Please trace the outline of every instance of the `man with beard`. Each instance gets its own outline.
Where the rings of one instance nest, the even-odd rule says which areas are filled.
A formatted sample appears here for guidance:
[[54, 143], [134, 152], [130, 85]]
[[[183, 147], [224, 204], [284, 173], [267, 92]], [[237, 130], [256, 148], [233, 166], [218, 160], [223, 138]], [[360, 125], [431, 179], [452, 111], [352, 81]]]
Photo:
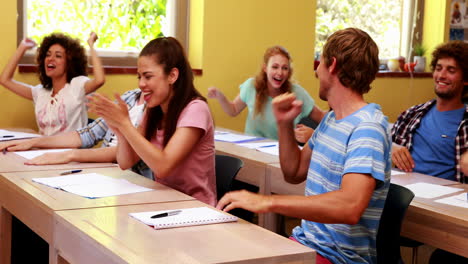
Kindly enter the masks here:
[[462, 102], [463, 94], [467, 92], [464, 84], [468, 79], [468, 44], [461, 41], [452, 41], [437, 47], [433, 54], [431, 65], [435, 87], [436, 99], [412, 107], [401, 114], [392, 129], [392, 160], [397, 167], [407, 172], [412, 171], [456, 181], [466, 182], [466, 177], [461, 170], [460, 160], [462, 155], [468, 148], [468, 106]]

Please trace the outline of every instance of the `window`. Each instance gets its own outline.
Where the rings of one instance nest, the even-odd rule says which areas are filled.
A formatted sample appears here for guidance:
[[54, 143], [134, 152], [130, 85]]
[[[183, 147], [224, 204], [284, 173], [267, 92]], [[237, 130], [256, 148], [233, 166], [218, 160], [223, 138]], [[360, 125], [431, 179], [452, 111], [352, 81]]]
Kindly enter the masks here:
[[381, 59], [391, 58], [395, 58], [401, 55], [408, 58], [412, 52], [412, 48], [416, 43], [420, 43], [422, 38], [421, 34], [422, 30], [422, 19], [419, 19], [420, 15], [420, 10], [423, 10], [423, 0], [381, 0], [377, 1], [365, 0], [317, 0], [316, 23], [316, 41], [315, 50], [316, 54], [320, 53], [328, 36], [335, 31], [349, 27], [357, 27], [367, 32], [372, 37], [379, 47], [379, 55]]
[[[81, 40], [83, 45], [87, 47], [86, 41], [91, 31], [97, 32], [99, 38], [95, 46], [105, 65], [136, 65], [136, 57], [145, 44], [156, 37], [165, 36], [176, 36], [186, 47], [187, 17], [187, 6], [188, 0], [90, 0], [18, 0], [18, 11], [20, 16], [18, 28], [18, 42], [27, 36], [39, 43], [44, 36], [56, 31], [66, 33]], [[35, 51], [31, 51], [21, 63], [34, 63], [34, 57]]]

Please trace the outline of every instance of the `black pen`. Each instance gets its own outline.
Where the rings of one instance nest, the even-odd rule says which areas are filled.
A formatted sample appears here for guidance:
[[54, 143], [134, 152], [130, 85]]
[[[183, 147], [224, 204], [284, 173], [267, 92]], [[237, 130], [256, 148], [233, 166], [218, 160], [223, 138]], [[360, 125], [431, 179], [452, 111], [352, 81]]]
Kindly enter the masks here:
[[10, 138], [14, 137], [14, 135], [3, 135], [2, 138]]
[[176, 211], [171, 211], [163, 213], [157, 214], [150, 217], [152, 218], [158, 218], [170, 216], [176, 215], [182, 212], [182, 210], [174, 210]]
[[62, 175], [66, 175], [70, 174], [77, 173], [81, 172], [83, 170], [72, 170], [70, 171], [66, 171], [59, 174]]

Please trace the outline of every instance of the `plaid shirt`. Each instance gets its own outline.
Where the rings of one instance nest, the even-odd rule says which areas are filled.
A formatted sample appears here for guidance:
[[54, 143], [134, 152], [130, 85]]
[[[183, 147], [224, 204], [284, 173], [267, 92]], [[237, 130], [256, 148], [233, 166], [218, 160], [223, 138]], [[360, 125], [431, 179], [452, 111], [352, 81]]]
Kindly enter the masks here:
[[[103, 139], [102, 147], [108, 147], [113, 134], [103, 119], [99, 117], [93, 122], [89, 124], [85, 127], [77, 130], [80, 136], [82, 144], [81, 148], [90, 148], [98, 144]], [[136, 105], [139, 99], [141, 93], [141, 89], [135, 89], [125, 92], [122, 96], [122, 100], [128, 105], [129, 109]]]
[[[81, 148], [90, 148], [98, 144], [103, 139], [102, 147], [109, 147], [112, 139], [114, 135], [107, 125], [103, 118], [97, 118], [95, 121], [89, 124], [85, 127], [77, 130], [81, 139], [82, 144]], [[129, 109], [135, 106], [139, 99], [141, 94], [141, 89], [135, 89], [125, 92], [122, 96], [122, 100], [128, 105]], [[133, 166], [132, 170], [146, 177], [154, 180], [152, 172], [144, 162], [140, 161]]]
[[[397, 144], [404, 146], [410, 151], [412, 147], [413, 134], [419, 126], [422, 118], [435, 104], [436, 100], [435, 99], [425, 103], [414, 106], [405, 111], [399, 116], [397, 121], [392, 128], [392, 141]], [[468, 148], [468, 105], [465, 104], [465, 112], [462, 120], [458, 128], [455, 145], [456, 159], [456, 179], [461, 182], [467, 182], [468, 175], [462, 175], [460, 164], [461, 156]]]

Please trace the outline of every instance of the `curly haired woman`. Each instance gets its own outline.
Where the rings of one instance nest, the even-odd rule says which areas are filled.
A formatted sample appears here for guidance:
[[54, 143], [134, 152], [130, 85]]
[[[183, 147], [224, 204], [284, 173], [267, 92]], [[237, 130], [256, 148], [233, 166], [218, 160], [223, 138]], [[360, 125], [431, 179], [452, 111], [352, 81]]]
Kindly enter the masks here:
[[40, 133], [47, 136], [66, 131], [72, 131], [87, 125], [86, 94], [92, 93], [104, 84], [105, 80], [102, 64], [93, 47], [97, 37], [96, 33], [91, 33], [88, 40], [93, 68], [94, 79], [87, 78], [87, 59], [84, 47], [82, 47], [78, 39], [74, 39], [62, 33], [52, 33], [44, 38], [37, 51], [38, 74], [41, 84], [34, 86], [13, 80], [14, 72], [21, 58], [27, 50], [36, 46], [35, 42], [27, 38], [22, 41], [13, 56], [5, 67], [0, 77], [0, 84], [20, 96], [33, 101], [35, 106], [36, 120]]

